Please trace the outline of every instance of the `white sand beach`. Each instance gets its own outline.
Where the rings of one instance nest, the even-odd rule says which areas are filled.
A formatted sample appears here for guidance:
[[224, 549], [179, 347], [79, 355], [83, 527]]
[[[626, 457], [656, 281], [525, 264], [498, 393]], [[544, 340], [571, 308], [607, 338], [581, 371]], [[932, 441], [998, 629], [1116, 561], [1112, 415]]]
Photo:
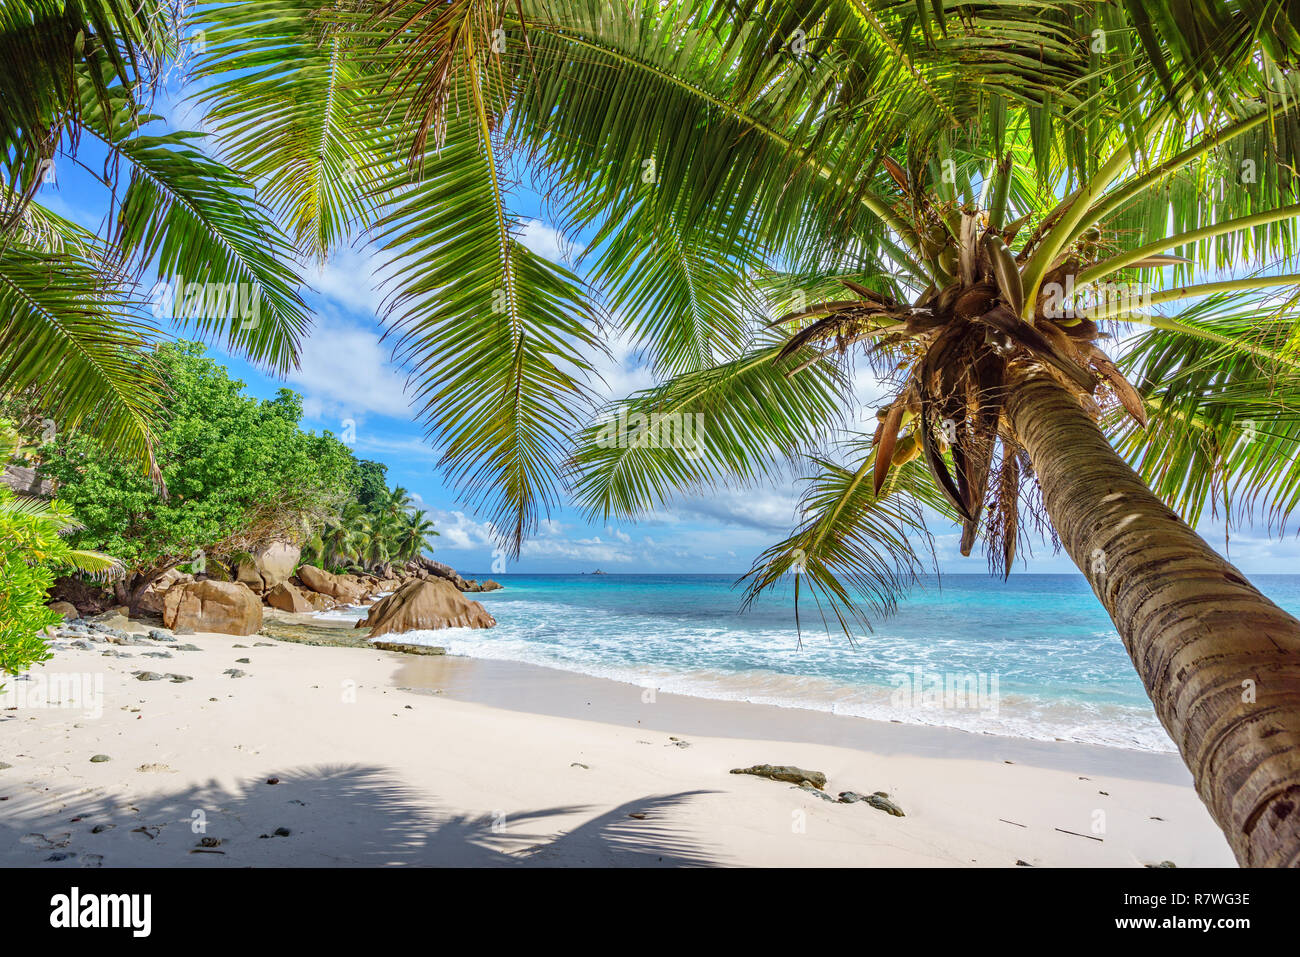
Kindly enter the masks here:
[[[26, 683], [27, 705], [14, 708], [14, 689], [0, 714], [0, 865], [61, 867], [172, 866], [680, 866], [1137, 866], [1171, 860], [1179, 867], [1232, 866], [1233, 858], [1176, 756], [1065, 743], [1035, 742], [746, 704], [646, 694], [638, 687], [523, 665], [202, 634], [167, 642], [63, 648]], [[756, 764], [789, 764], [826, 773], [828, 794], [886, 792], [907, 814], [898, 818], [863, 803], [837, 804], [785, 783], [727, 772]], [[102, 714], [88, 698], [77, 707], [29, 707], [55, 675], [102, 681]], [[192, 681], [136, 680], [140, 670], [189, 676]]]

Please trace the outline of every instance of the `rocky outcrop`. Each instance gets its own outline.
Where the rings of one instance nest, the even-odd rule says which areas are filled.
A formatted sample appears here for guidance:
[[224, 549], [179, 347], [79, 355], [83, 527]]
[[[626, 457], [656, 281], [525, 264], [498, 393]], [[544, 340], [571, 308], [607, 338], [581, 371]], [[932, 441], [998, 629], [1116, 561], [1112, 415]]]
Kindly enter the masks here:
[[293, 613], [309, 613], [317, 610], [298, 588], [286, 581], [274, 585], [264, 593], [263, 599], [270, 607]]
[[235, 580], [244, 584], [257, 594], [267, 591], [279, 584], [287, 582], [293, 574], [301, 553], [299, 546], [283, 542], [274, 542], [252, 553], [251, 559], [240, 562], [236, 569]]
[[248, 635], [256, 633], [262, 626], [262, 606], [256, 595], [242, 584], [206, 580], [177, 584], [167, 591], [164, 600], [163, 615], [164, 625], [171, 630], [186, 628], [201, 632], [214, 632], [235, 635]]
[[248, 588], [256, 594], [261, 595], [265, 589], [263, 581], [255, 566], [247, 561], [242, 561], [235, 567], [234, 580]]
[[904, 811], [895, 803], [891, 800], [887, 792], [879, 791], [869, 795], [864, 795], [851, 791], [847, 791], [839, 793], [839, 803], [853, 803], [864, 802], [870, 806], [883, 811], [897, 817], [905, 817]]
[[409, 573], [421, 578], [438, 578], [448, 581], [458, 590], [464, 592], [470, 590], [470, 584], [453, 567], [422, 556], [406, 563], [406, 567]]
[[349, 604], [354, 604], [361, 601], [367, 590], [354, 576], [336, 576], [313, 565], [302, 565], [298, 570], [298, 577], [306, 587], [315, 592]]
[[255, 553], [254, 557], [266, 589], [288, 581], [293, 574], [301, 555], [301, 550], [299, 546], [283, 542], [277, 542], [266, 546]]
[[172, 568], [150, 584], [136, 603], [137, 614], [142, 613], [154, 615], [162, 615], [164, 610], [165, 594], [174, 587], [194, 580], [193, 576]]
[[354, 629], [343, 624], [318, 621], [306, 622], [292, 622], [269, 618], [264, 623], [260, 634], [276, 640], [306, 644], [316, 646], [329, 646], [363, 648], [371, 648], [369, 641], [364, 635], [358, 634]]
[[369, 575], [349, 574], [335, 577], [346, 586], [350, 586], [357, 598], [350, 603], [358, 601], [367, 601], [376, 589], [378, 580]]
[[75, 620], [81, 617], [75, 605], [66, 601], [56, 601], [49, 604], [49, 609], [61, 615], [65, 621]]
[[406, 563], [404, 567], [407, 576], [425, 579], [442, 579], [448, 581], [459, 591], [469, 593], [492, 591], [503, 587], [497, 582], [489, 580], [482, 583], [472, 579], [466, 579], [450, 566], [426, 557], [422, 556]]
[[415, 630], [432, 630], [451, 627], [487, 628], [496, 626], [495, 620], [478, 602], [467, 599], [448, 581], [439, 578], [410, 580], [396, 592], [378, 602], [370, 608], [368, 617], [355, 626], [370, 628], [369, 638], [390, 633], [400, 633]]
[[807, 783], [819, 790], [823, 790], [827, 782], [827, 778], [824, 773], [817, 771], [809, 771], [798, 767], [790, 766], [755, 765], [748, 768], [739, 769], [731, 769], [730, 774], [745, 774], [758, 776], [799, 785]]
[[336, 604], [335, 600], [325, 595], [303, 588], [299, 588], [300, 593], [311, 607], [313, 611], [325, 611], [333, 608]]

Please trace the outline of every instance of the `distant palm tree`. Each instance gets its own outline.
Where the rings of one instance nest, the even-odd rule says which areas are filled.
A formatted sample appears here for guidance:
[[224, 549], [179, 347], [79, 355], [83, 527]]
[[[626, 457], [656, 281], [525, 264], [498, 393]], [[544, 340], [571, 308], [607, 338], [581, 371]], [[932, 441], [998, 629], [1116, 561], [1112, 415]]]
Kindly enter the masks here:
[[392, 517], [385, 513], [370, 515], [368, 526], [360, 548], [359, 558], [369, 569], [387, 562], [391, 559], [393, 539], [400, 520]]
[[400, 485], [386, 492], [386, 496], [372, 505], [372, 509], [378, 514], [386, 518], [396, 520], [408, 514], [412, 507], [413, 501], [408, 490]]
[[333, 568], [359, 559], [370, 532], [370, 519], [364, 508], [355, 500], [344, 505], [337, 516], [326, 521], [309, 540], [303, 550], [304, 559], [318, 562], [322, 567]]
[[428, 540], [441, 534], [435, 529], [435, 523], [427, 517], [426, 513], [413, 511], [407, 515], [396, 534], [394, 559], [400, 561], [411, 561], [425, 552], [433, 550], [433, 545]]

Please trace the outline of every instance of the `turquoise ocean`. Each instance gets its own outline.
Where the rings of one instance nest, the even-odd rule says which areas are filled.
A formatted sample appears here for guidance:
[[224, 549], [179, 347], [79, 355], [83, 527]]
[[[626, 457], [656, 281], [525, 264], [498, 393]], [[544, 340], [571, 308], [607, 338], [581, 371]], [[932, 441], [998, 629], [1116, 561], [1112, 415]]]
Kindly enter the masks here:
[[[769, 593], [740, 614], [741, 592], [731, 575], [514, 575], [465, 572], [466, 577], [496, 578], [505, 588], [476, 596], [499, 621], [493, 630], [454, 629], [408, 633], [403, 640], [446, 646], [450, 654], [521, 662], [627, 682], [660, 691], [1047, 740], [1057, 739], [1155, 751], [1175, 750], [1158, 721], [1113, 626], [1082, 575], [1017, 575], [1005, 583], [981, 574], [924, 578], [893, 614], [851, 640], [833, 627], [828, 633], [806, 591], [800, 599], [801, 634], [796, 630], [793, 591]], [[1300, 575], [1258, 575], [1251, 578], [1266, 595], [1293, 614], [1300, 615]]]

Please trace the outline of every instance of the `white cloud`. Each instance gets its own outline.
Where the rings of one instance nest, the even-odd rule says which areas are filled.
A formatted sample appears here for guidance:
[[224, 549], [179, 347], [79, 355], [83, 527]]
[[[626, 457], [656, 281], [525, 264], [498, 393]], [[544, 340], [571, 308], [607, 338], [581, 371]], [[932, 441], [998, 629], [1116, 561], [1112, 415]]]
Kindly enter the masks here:
[[554, 262], [561, 263], [571, 263], [576, 253], [575, 245], [556, 229], [539, 220], [527, 220], [523, 224], [518, 237], [520, 242], [534, 252]]
[[[358, 428], [354, 450], [381, 456], [392, 455], [434, 459], [438, 454], [429, 443], [419, 438], [387, 438], [373, 434], [363, 428]], [[419, 495], [412, 498], [419, 499]]]
[[343, 429], [343, 420], [371, 413], [405, 419], [410, 419], [411, 410], [404, 392], [404, 375], [389, 361], [390, 349], [381, 343], [378, 331], [325, 315], [318, 315], [314, 328], [302, 346], [300, 368], [290, 373], [287, 379], [305, 394], [305, 410], [312, 418], [339, 421], [336, 431]]
[[719, 522], [725, 527], [752, 529], [770, 535], [785, 535], [790, 531], [797, 520], [799, 494], [792, 484], [783, 487], [733, 488], [716, 489], [704, 495], [673, 501], [668, 513], [679, 521], [693, 517], [711, 522]]
[[439, 509], [429, 509], [424, 513], [434, 520], [440, 534], [437, 544], [440, 549], [461, 550], [480, 550], [485, 549], [489, 552], [495, 547], [488, 523], [478, 522], [459, 511], [446, 511]]
[[324, 265], [308, 272], [307, 278], [316, 292], [349, 311], [369, 316], [379, 315], [383, 298], [381, 288], [386, 272], [374, 251], [370, 249], [342, 248], [333, 253]]
[[600, 379], [592, 383], [601, 399], [608, 401], [620, 401], [635, 392], [652, 387], [657, 382], [649, 366], [641, 360], [632, 337], [625, 332], [607, 342], [610, 354], [596, 356], [593, 365]]

